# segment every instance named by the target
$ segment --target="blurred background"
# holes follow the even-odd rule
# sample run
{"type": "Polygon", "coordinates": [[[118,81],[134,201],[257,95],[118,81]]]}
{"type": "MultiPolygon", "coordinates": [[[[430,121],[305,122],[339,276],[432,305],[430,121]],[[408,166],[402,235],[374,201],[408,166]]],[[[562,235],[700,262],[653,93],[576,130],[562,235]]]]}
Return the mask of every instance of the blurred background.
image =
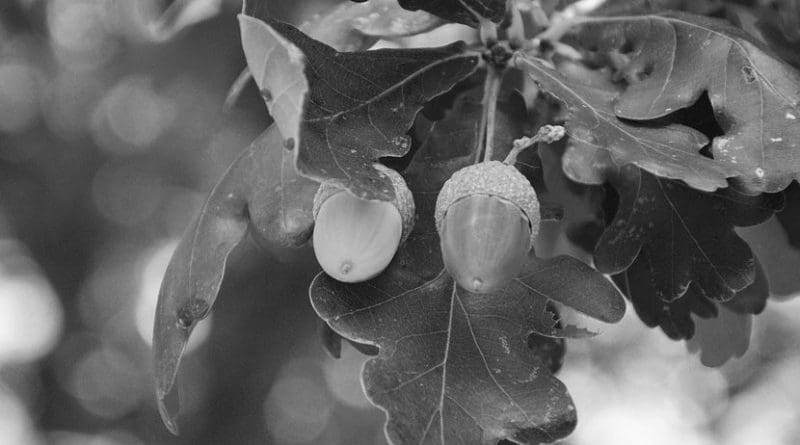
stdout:
{"type": "MultiPolygon", "coordinates": [[[[171,437],[162,425],[155,406],[150,353],[152,323],[159,284],[177,241],[226,165],[269,124],[265,108],[254,87],[248,86],[234,110],[222,112],[227,91],[245,65],[235,16],[240,0],[195,0],[179,15],[168,0],[0,0],[0,443],[5,445],[274,444],[382,444],[383,415],[363,397],[358,376],[363,357],[345,345],[341,360],[331,359],[318,344],[316,319],[307,301],[307,284],[316,271],[310,255],[307,268],[290,267],[253,252],[243,254],[241,267],[230,274],[211,318],[196,330],[180,375],[183,396],[182,437],[171,437]]],[[[750,353],[718,369],[705,368],[683,345],[643,326],[631,311],[624,321],[594,340],[569,343],[566,364],[560,374],[576,401],[580,422],[569,444],[799,444],[800,434],[800,298],[772,303],[754,322],[750,353]]],[[[275,1],[270,3],[274,15],[297,24],[336,1],[275,1]]]]}

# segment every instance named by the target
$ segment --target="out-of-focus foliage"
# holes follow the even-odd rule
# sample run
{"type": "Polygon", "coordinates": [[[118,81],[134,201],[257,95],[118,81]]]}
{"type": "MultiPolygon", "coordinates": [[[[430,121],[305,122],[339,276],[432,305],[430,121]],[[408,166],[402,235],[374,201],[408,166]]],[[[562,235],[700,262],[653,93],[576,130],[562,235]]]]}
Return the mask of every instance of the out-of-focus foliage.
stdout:
{"type": "MultiPolygon", "coordinates": [[[[159,15],[173,3],[167,0],[3,0],[0,4],[0,441],[4,444],[202,444],[235,443],[316,444],[383,444],[383,414],[367,403],[357,377],[364,357],[345,344],[339,361],[326,356],[317,343],[315,317],[307,300],[307,284],[317,271],[309,252],[297,254],[307,267],[289,266],[246,247],[237,252],[241,265],[224,284],[212,318],[198,325],[189,345],[182,372],[184,391],[182,437],[171,437],[159,420],[152,388],[151,333],[158,288],[177,241],[228,164],[269,124],[259,92],[250,84],[231,114],[221,112],[226,92],[245,64],[235,13],[242,7],[237,0],[179,0],[164,21],[159,15]],[[264,298],[264,288],[271,288],[272,298],[264,298]]],[[[632,314],[597,338],[570,344],[566,364],[558,376],[569,388],[582,418],[568,444],[686,443],[691,444],[792,444],[800,442],[800,397],[795,380],[800,370],[800,300],[783,302],[770,301],[764,314],[753,321],[754,334],[749,353],[717,370],[706,369],[682,347],[645,328],[632,314]]],[[[271,0],[272,14],[298,24],[336,2],[271,0]]],[[[557,239],[555,249],[567,247],[566,239],[557,239]]],[[[779,224],[774,219],[750,232],[779,224]]],[[[545,227],[542,237],[557,233],[545,227]]]]}

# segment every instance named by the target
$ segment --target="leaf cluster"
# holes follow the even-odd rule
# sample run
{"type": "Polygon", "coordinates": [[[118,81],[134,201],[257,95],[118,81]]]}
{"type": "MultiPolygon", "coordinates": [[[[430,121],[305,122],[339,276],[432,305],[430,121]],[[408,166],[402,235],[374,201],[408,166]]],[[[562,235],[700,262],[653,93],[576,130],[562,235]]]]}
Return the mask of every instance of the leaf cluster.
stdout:
{"type": "Polygon", "coordinates": [[[714,2],[626,2],[609,0],[595,10],[584,1],[559,3],[494,0],[376,0],[344,4],[298,28],[271,18],[264,1],[248,0],[239,19],[248,68],[275,124],[238,158],[216,186],[173,257],[162,286],[155,326],[157,392],[165,423],[177,433],[174,382],[182,351],[194,326],[211,311],[234,249],[251,239],[275,256],[288,257],[307,242],[313,228],[311,202],[318,183],[327,180],[364,199],[392,201],[394,189],[374,165],[382,163],[400,171],[414,195],[417,215],[414,230],[382,274],[366,282],[346,285],[320,272],[309,288],[312,307],[325,323],[324,342],[335,355],[342,337],[373,356],[364,366],[363,383],[369,399],[388,414],[386,434],[393,443],[548,443],[567,436],[578,419],[567,389],[554,375],[563,361],[565,339],[597,335],[564,313],[576,312],[608,324],[620,321],[628,298],[646,326],[659,326],[672,339],[688,339],[705,364],[718,365],[746,351],[752,315],[764,310],[772,282],[782,281],[784,291],[797,285],[759,258],[740,227],[762,227],[776,213],[796,249],[800,169],[800,78],[797,51],[780,41],[796,41],[795,27],[757,19],[764,11],[714,2]],[[568,138],[558,143],[540,144],[518,154],[516,165],[533,185],[541,202],[542,220],[549,220],[586,255],[579,258],[553,250],[551,240],[540,239],[520,274],[497,293],[473,294],[459,287],[444,268],[434,218],[435,199],[444,182],[457,170],[480,160],[503,159],[519,138],[532,137],[545,124],[564,125],[568,138]],[[428,35],[431,40],[447,21],[472,27],[473,39],[429,47],[406,47],[410,36],[428,35]],[[718,332],[737,332],[736,341],[717,349],[718,332]]]}

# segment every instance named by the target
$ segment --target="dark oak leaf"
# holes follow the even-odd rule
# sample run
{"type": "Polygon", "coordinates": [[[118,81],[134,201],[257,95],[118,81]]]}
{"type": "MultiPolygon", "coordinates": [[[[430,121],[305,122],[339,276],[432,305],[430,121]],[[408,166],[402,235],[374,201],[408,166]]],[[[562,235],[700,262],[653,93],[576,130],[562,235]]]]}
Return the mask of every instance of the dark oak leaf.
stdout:
{"type": "MultiPolygon", "coordinates": [[[[643,121],[661,118],[677,110],[692,106],[706,91],[723,134],[712,141],[713,162],[735,172],[737,183],[750,192],[777,192],[787,187],[792,180],[800,177],[800,73],[777,56],[761,42],[735,26],[721,20],[679,12],[669,12],[657,15],[588,18],[579,31],[583,46],[607,55],[613,53],[620,62],[618,68],[628,85],[613,103],[614,114],[620,118],[643,121]]],[[[690,178],[670,176],[696,186],[690,178]]],[[[681,156],[680,162],[689,163],[698,161],[681,156]]],[[[656,174],[661,174],[644,165],[640,166],[656,174]]],[[[661,160],[651,157],[651,161],[661,164],[661,160]]]]}
{"type": "Polygon", "coordinates": [[[694,334],[694,323],[691,317],[692,314],[702,318],[712,318],[718,314],[715,303],[702,296],[696,285],[690,284],[686,292],[678,299],[668,302],[663,301],[656,295],[657,290],[648,279],[647,271],[641,272],[636,263],[631,268],[613,277],[616,284],[631,302],[637,315],[647,327],[660,327],[668,337],[675,340],[691,338],[694,334]]]}
{"type": "Polygon", "coordinates": [[[477,443],[484,439],[510,438],[523,443],[549,442],[570,433],[575,423],[574,407],[562,383],[550,374],[548,362],[528,348],[528,338],[533,324],[554,322],[543,305],[521,304],[517,295],[487,295],[470,294],[456,287],[453,280],[442,271],[432,280],[404,281],[406,271],[399,267],[384,275],[384,279],[349,287],[321,274],[312,284],[311,295],[317,313],[343,336],[381,347],[379,356],[367,362],[363,377],[368,397],[389,414],[388,433],[394,443],[477,443]]]}
{"type": "Polygon", "coordinates": [[[686,347],[692,352],[699,352],[701,364],[710,367],[720,367],[732,358],[740,358],[747,352],[750,342],[753,315],[759,313],[763,310],[770,295],[769,283],[763,269],[757,262],[755,282],[740,292],[730,301],[718,304],[718,315],[713,318],[696,320],[695,335],[687,341],[686,347]]]}
{"type": "Polygon", "coordinates": [[[699,192],[677,181],[672,181],[649,174],[633,166],[626,166],[609,175],[609,181],[619,194],[619,204],[616,214],[597,243],[594,255],[597,268],[606,273],[619,273],[626,269],[633,286],[642,286],[647,288],[635,293],[646,294],[656,302],[669,302],[680,298],[693,284],[710,299],[720,301],[730,300],[735,293],[751,284],[755,277],[754,256],[748,245],[733,230],[734,226],[750,226],[766,220],[782,205],[781,195],[748,196],[729,188],[713,193],[699,192]]]}
{"type": "MultiPolygon", "coordinates": [[[[711,191],[728,186],[726,178],[737,175],[736,169],[701,155],[700,150],[709,142],[703,134],[691,128],[676,124],[653,127],[640,125],[616,116],[614,106],[619,90],[609,83],[585,82],[578,76],[565,75],[550,66],[547,61],[519,54],[515,59],[515,64],[526,72],[541,88],[565,104],[570,112],[565,126],[572,150],[594,152],[598,150],[607,150],[616,165],[634,164],[658,176],[683,180],[694,188],[711,191]]],[[[591,178],[588,182],[595,183],[591,178]]]]}
{"type": "MultiPolygon", "coordinates": [[[[481,61],[480,53],[468,49],[460,42],[439,48],[411,49],[390,49],[356,52],[340,52],[309,37],[290,25],[272,20],[259,13],[260,8],[249,9],[246,4],[243,22],[257,25],[259,35],[277,34],[298,48],[300,54],[289,52],[304,61],[308,91],[304,98],[298,138],[287,142],[294,148],[297,169],[302,174],[318,181],[334,180],[361,198],[391,200],[394,192],[389,179],[373,167],[380,157],[401,157],[409,151],[410,143],[407,133],[420,109],[433,98],[448,91],[457,83],[476,71],[481,61]]],[[[262,86],[262,92],[269,101],[284,94],[285,83],[262,86]]],[[[247,60],[263,61],[271,56],[255,44],[247,60]]],[[[266,68],[265,63],[249,62],[257,80],[260,76],[253,66],[266,68]]],[[[270,70],[283,68],[270,65],[270,70]]],[[[247,42],[243,42],[247,53],[247,42]]]]}
{"type": "Polygon", "coordinates": [[[155,318],[153,346],[157,395],[162,418],[170,430],[177,434],[177,406],[167,406],[165,400],[177,398],[175,380],[183,351],[195,326],[208,315],[218,295],[229,259],[235,248],[245,239],[249,229],[261,246],[272,253],[281,252],[304,244],[310,237],[313,225],[311,206],[317,184],[296,174],[292,156],[282,148],[281,136],[276,127],[272,126],[239,155],[210,193],[197,218],[185,233],[171,259],[160,289],[155,318]]]}
{"type": "Polygon", "coordinates": [[[639,318],[649,327],[660,327],[668,337],[675,340],[690,339],[694,340],[689,350],[703,349],[703,362],[709,366],[720,366],[716,362],[722,359],[722,363],[733,356],[741,356],[746,350],[749,343],[749,321],[752,315],[758,314],[764,309],[769,293],[768,283],[764,271],[756,261],[754,281],[725,302],[714,301],[695,283],[691,283],[685,293],[676,300],[665,302],[657,297],[651,282],[633,267],[613,277],[618,286],[632,303],[639,318]],[[720,335],[726,328],[730,334],[730,344],[722,344],[724,339],[720,335]],[[746,337],[742,325],[747,322],[746,337]],[[696,331],[702,338],[695,339],[696,331]],[[743,350],[742,343],[747,341],[743,350]]]}

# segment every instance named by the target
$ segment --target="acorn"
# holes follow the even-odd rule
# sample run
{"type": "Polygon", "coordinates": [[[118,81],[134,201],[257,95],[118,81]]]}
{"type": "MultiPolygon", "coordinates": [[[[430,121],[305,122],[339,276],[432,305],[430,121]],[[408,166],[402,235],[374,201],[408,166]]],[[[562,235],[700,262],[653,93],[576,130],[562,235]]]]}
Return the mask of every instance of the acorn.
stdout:
{"type": "Polygon", "coordinates": [[[540,220],[539,203],[535,192],[529,181],[513,166],[497,161],[490,161],[466,167],[454,173],[443,186],[437,198],[435,216],[445,267],[461,287],[473,293],[489,293],[499,290],[520,273],[537,234],[540,220]]]}
{"type": "Polygon", "coordinates": [[[323,270],[330,276],[338,281],[351,283],[365,281],[378,275],[388,266],[401,243],[405,241],[413,228],[415,209],[412,193],[399,173],[377,163],[375,168],[391,179],[395,197],[393,201],[370,200],[359,198],[335,183],[325,182],[321,184],[315,196],[313,210],[315,225],[313,233],[313,246],[316,257],[323,270]]]}

